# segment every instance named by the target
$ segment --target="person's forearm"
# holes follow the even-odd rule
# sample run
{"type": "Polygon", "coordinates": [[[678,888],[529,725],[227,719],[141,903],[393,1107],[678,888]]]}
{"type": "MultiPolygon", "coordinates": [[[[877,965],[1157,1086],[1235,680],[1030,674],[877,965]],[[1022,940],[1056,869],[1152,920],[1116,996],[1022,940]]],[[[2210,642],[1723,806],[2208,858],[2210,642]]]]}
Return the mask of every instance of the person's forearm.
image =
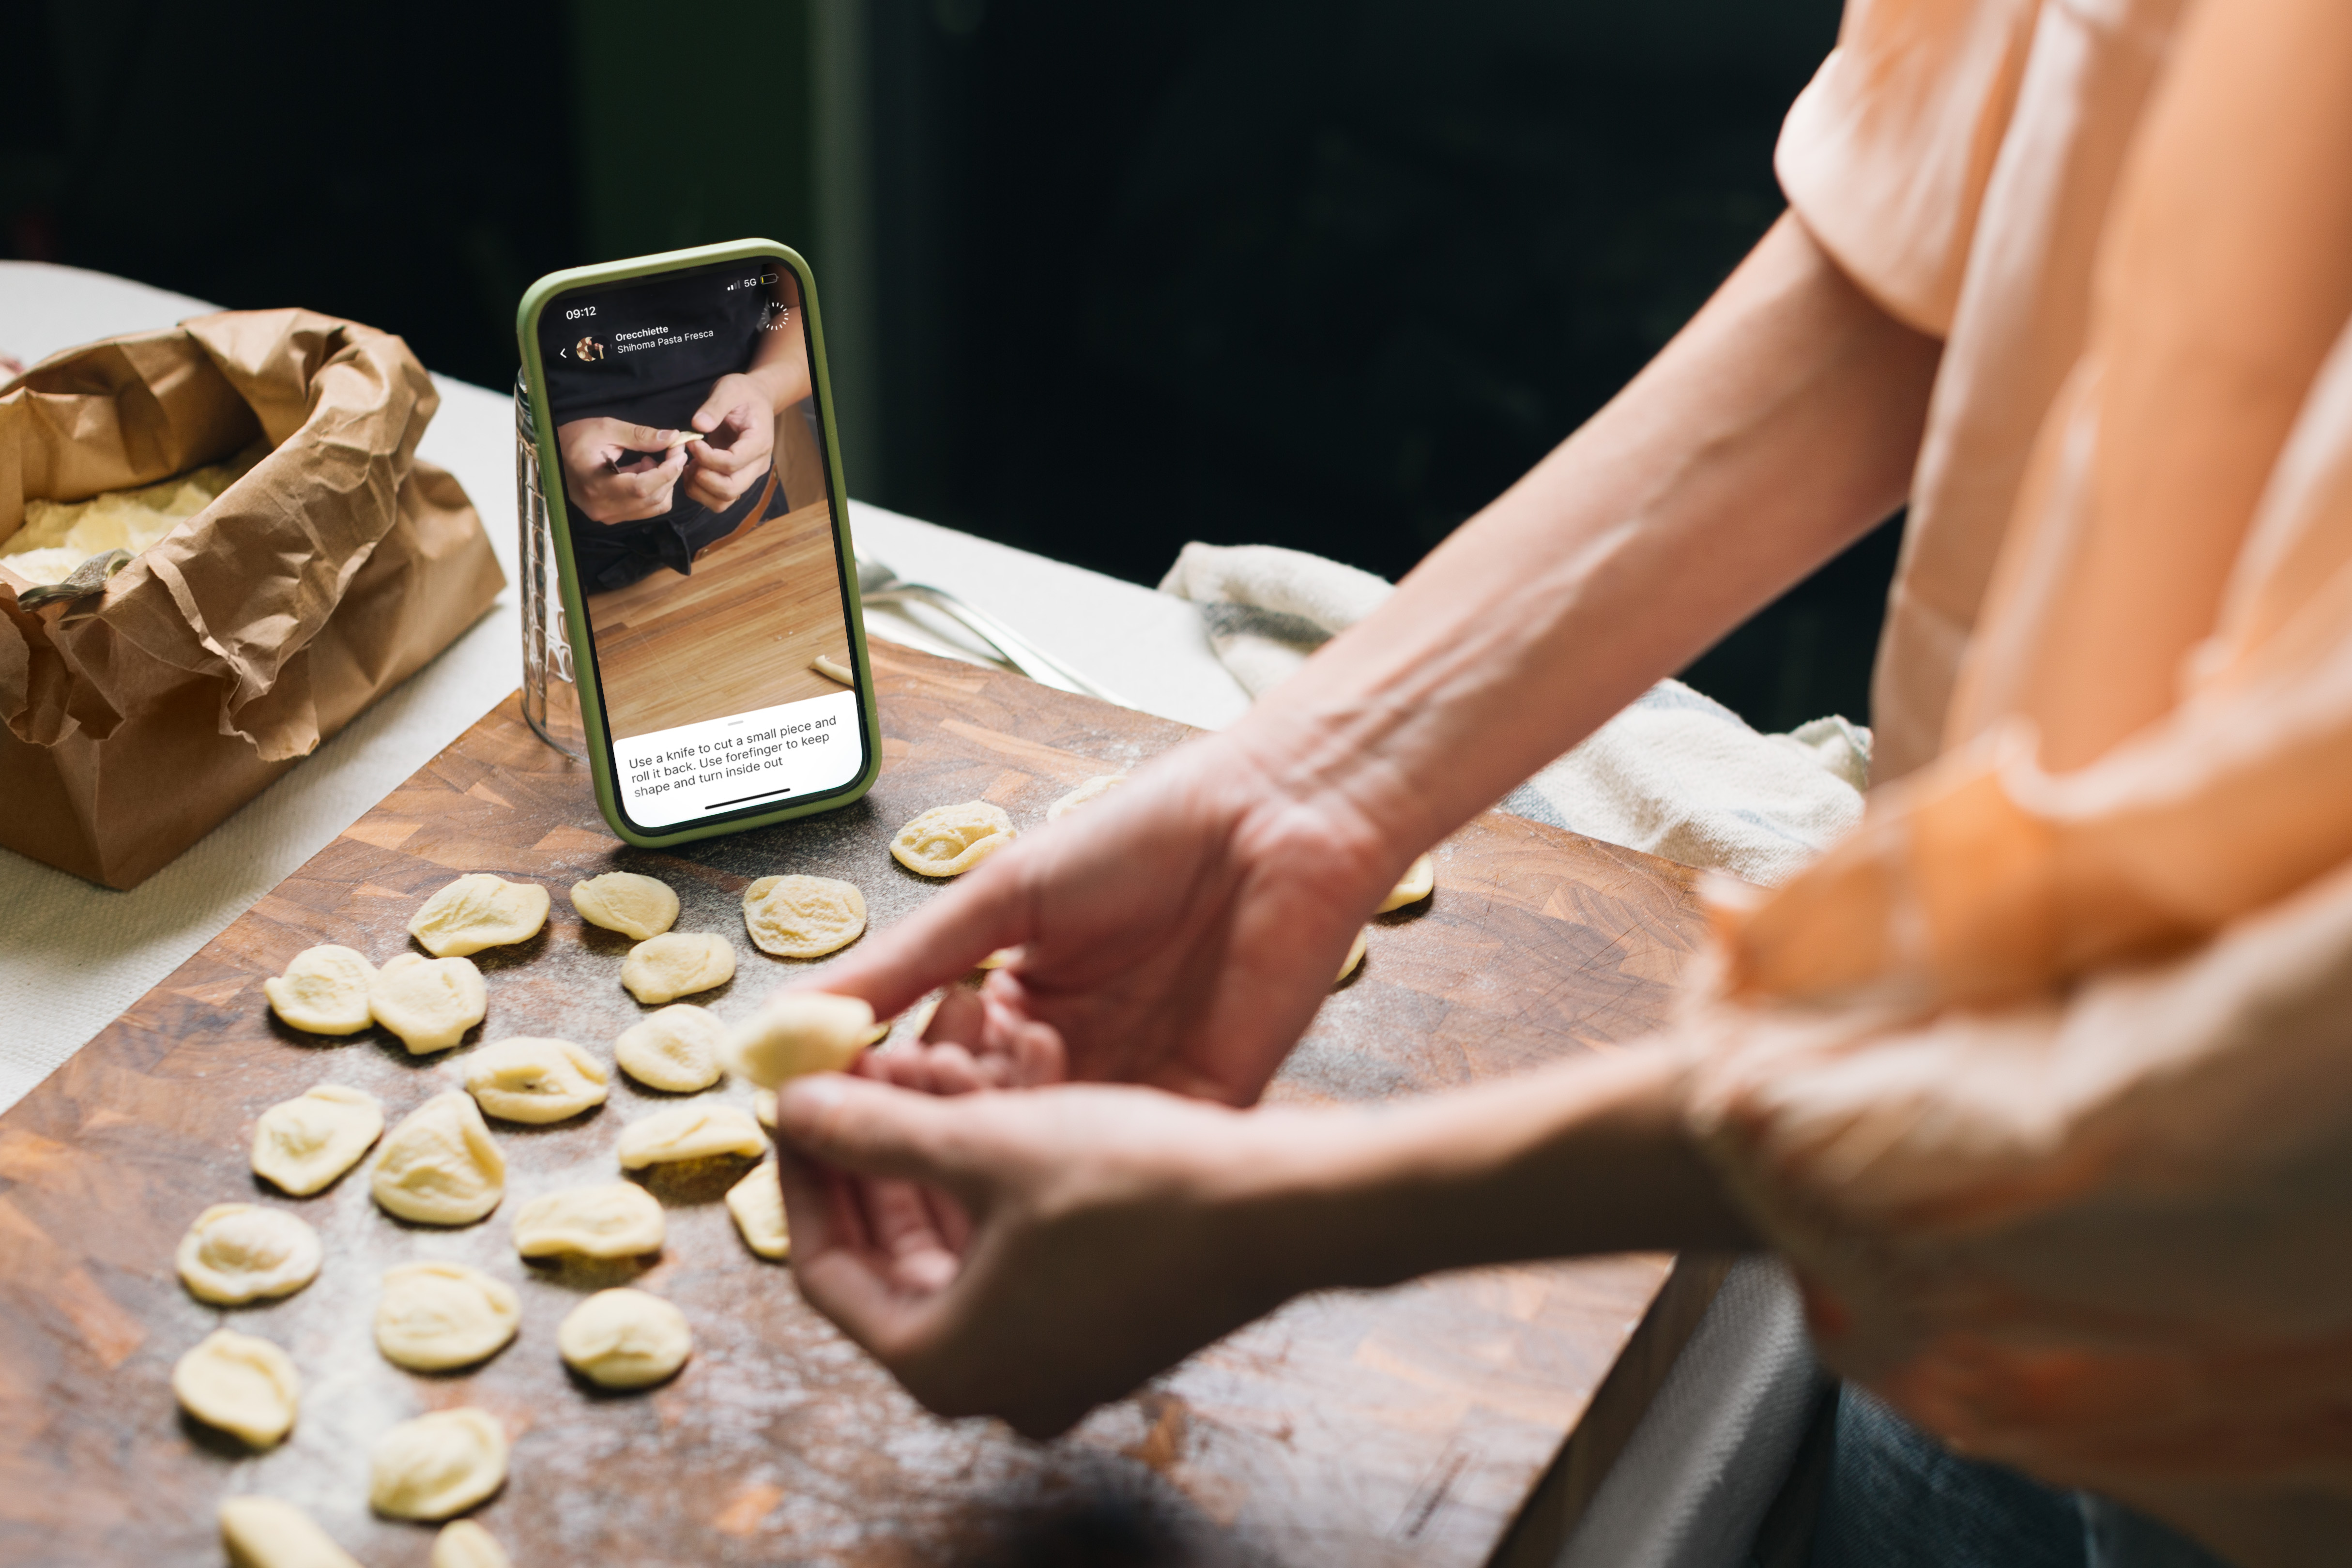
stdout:
{"type": "Polygon", "coordinates": [[[1634,1051],[1580,1060],[1479,1088],[1358,1111],[1260,1110],[1236,1118],[1233,1148],[1220,1151],[1203,1179],[1210,1207],[1227,1215],[1232,1260],[1269,1300],[1324,1287],[1378,1287],[1447,1268],[1627,1250],[1742,1250],[1759,1245],[1684,1124],[1687,1054],[1670,1036],[1634,1051]]]}
{"type": "Polygon", "coordinates": [[[1892,319],[1855,288],[1792,218],[1784,218],[1691,323],[1613,402],[1421,564],[1378,612],[1335,640],[1229,733],[1298,797],[1335,790],[1408,857],[1501,795],[1902,504],[1914,462],[1940,346],[1892,319]]]}
{"type": "Polygon", "coordinates": [[[792,325],[763,333],[751,362],[743,373],[758,385],[771,410],[779,412],[812,395],[804,335],[796,320],[792,325]]]}

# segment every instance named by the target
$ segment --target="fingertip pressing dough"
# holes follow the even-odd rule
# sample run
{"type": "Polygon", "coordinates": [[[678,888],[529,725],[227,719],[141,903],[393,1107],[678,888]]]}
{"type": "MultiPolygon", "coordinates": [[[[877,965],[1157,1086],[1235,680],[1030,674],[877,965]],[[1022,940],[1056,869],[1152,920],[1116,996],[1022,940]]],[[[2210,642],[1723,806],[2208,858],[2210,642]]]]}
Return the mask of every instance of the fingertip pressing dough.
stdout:
{"type": "Polygon", "coordinates": [[[625,1170],[640,1169],[649,1166],[731,1155],[756,1159],[766,1153],[769,1144],[753,1116],[736,1106],[719,1104],[689,1103],[668,1108],[630,1124],[621,1134],[618,1148],[619,1164],[625,1170]]]}
{"type": "Polygon", "coordinates": [[[558,1331],[558,1350],[567,1364],[594,1383],[609,1388],[632,1389],[654,1385],[672,1375],[689,1355],[692,1346],[691,1330],[684,1315],[672,1303],[641,1291],[621,1288],[595,1292],[567,1314],[558,1331]]]}
{"type": "Polygon", "coordinates": [[[510,1559],[496,1539],[482,1526],[470,1519],[458,1519],[445,1525],[436,1537],[429,1559],[428,1568],[511,1568],[510,1559]]]}
{"type": "Polygon", "coordinates": [[[235,1495],[222,1500],[215,1516],[231,1568],[362,1568],[299,1509],[275,1499],[235,1495]]]}
{"type": "Polygon", "coordinates": [[[1335,987],[1348,978],[1359,966],[1365,956],[1367,946],[1367,937],[1365,929],[1360,929],[1333,983],[1335,987]]]}
{"type": "Polygon", "coordinates": [[[465,1087],[486,1114],[522,1124],[544,1124],[567,1119],[606,1101],[608,1074],[602,1063],[578,1044],[557,1039],[515,1037],[484,1047],[466,1061],[465,1087]]]}
{"type": "Polygon", "coordinates": [[[300,1381],[291,1359],[276,1344],[259,1338],[220,1329],[180,1357],[172,1373],[172,1385],[180,1406],[196,1420],[232,1434],[256,1448],[268,1448],[281,1441],[293,1425],[299,1401],[300,1381]]]}
{"type": "Polygon", "coordinates": [[[372,1176],[372,1191],[376,1202],[392,1215],[416,1222],[449,1226],[471,1224],[491,1212],[502,1198],[506,1164],[474,1100],[466,1092],[454,1090],[431,1098],[398,1124],[386,1139],[372,1176]]]}
{"type": "Polygon", "coordinates": [[[789,1255],[789,1233],[776,1163],[765,1160],[728,1190],[724,1201],[744,1241],[759,1257],[781,1261],[789,1255]]]}
{"type": "Polygon", "coordinates": [[[211,1304],[234,1305],[287,1295],[309,1284],[317,1275],[322,1258],[321,1244],[312,1228],[291,1213],[248,1204],[215,1204],[200,1214],[178,1245],[175,1260],[178,1274],[192,1294],[211,1304]]]}
{"type": "Polygon", "coordinates": [[[634,873],[614,871],[577,883],[571,888],[571,899],[575,911],[589,923],[642,942],[670,930],[679,915],[680,904],[676,892],[657,878],[634,873]]]}
{"type": "Polygon", "coordinates": [[[471,1364],[488,1358],[513,1339],[520,1323],[520,1298],[509,1285],[470,1267],[444,1260],[397,1266],[384,1272],[373,1331],[377,1346],[387,1360],[415,1371],[442,1371],[471,1364]]]}
{"type": "Polygon", "coordinates": [[[542,929],[551,903],[547,890],[538,883],[509,882],[489,873],[478,873],[458,877],[428,897],[408,922],[407,930],[436,958],[467,955],[490,947],[526,941],[542,929]]]}
{"type": "Polygon", "coordinates": [[[439,1521],[473,1506],[496,1492],[507,1476],[508,1442],[500,1424],[487,1412],[468,1406],[430,1413],[393,1427],[377,1441],[371,1457],[370,1504],[378,1513],[394,1518],[439,1521]]]}
{"type": "Polygon", "coordinates": [[[977,800],[931,808],[907,822],[889,842],[890,852],[901,864],[921,875],[942,878],[961,874],[1013,840],[1014,831],[1007,812],[992,803],[977,800]]]}
{"type": "Polygon", "coordinates": [[[264,980],[263,989],[273,1012],[289,1026],[312,1033],[344,1036],[368,1028],[373,1020],[370,1007],[370,988],[377,971],[364,956],[345,946],[326,945],[310,947],[294,956],[282,975],[264,980]]]}
{"type": "Polygon", "coordinates": [[[771,955],[795,958],[814,958],[835,951],[856,939],[866,928],[867,912],[863,895],[854,884],[838,879],[796,874],[760,878],[747,888],[743,899],[744,922],[754,945],[771,955]]]}
{"type": "Polygon", "coordinates": [[[712,934],[671,932],[653,937],[634,946],[624,961],[621,982],[642,1004],[663,1004],[723,985],[734,977],[735,962],[732,946],[723,937],[712,934]]]}
{"type": "Polygon", "coordinates": [[[563,1189],[541,1196],[523,1205],[515,1217],[511,1231],[518,1250],[526,1259],[571,1253],[599,1260],[626,1258],[660,1250],[666,1239],[665,1219],[659,1203],[643,1188],[625,1181],[563,1189]]]}
{"type": "Polygon", "coordinates": [[[1433,889],[1434,874],[1433,855],[1425,852],[1416,858],[1399,883],[1378,906],[1375,913],[1387,913],[1405,906],[1428,896],[1433,889]]]}
{"type": "Polygon", "coordinates": [[[709,1087],[722,1076],[720,1052],[730,1034],[727,1026],[707,1009],[691,1004],[675,1004],[651,1015],[621,1034],[614,1045],[616,1064],[636,1081],[651,1088],[668,1092],[692,1092],[709,1087]]]}
{"type": "Polygon", "coordinates": [[[412,1054],[425,1054],[452,1047],[486,1015],[487,989],[478,969],[465,956],[427,959],[404,953],[386,962],[370,983],[369,1002],[374,1019],[401,1040],[412,1054]]]}
{"type": "Polygon", "coordinates": [[[384,1124],[381,1103],[373,1095],[349,1087],[329,1084],[317,1086],[264,1111],[257,1123],[251,1155],[251,1169],[291,1196],[310,1196],[324,1188],[355,1164],[382,1134],[384,1124]]]}
{"type": "Polygon", "coordinates": [[[877,1024],[869,1005],[861,999],[813,991],[788,991],[770,998],[751,1019],[730,1034],[725,1060],[729,1069],[761,1088],[772,1088],[792,1078],[813,1072],[845,1070],[871,1040],[877,1024]]]}
{"type": "Polygon", "coordinates": [[[1067,793],[1053,801],[1045,810],[1048,821],[1058,821],[1072,811],[1097,800],[1114,789],[1121,786],[1128,780],[1123,773],[1090,778],[1067,793]]]}

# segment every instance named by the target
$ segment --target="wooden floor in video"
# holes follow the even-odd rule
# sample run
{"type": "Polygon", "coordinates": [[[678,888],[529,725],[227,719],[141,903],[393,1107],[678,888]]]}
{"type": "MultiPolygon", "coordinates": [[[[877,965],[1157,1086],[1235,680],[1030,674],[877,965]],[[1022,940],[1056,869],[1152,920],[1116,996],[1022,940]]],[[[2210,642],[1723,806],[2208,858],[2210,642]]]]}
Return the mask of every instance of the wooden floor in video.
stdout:
{"type": "Polygon", "coordinates": [[[587,597],[610,725],[615,739],[845,690],[810,666],[819,653],[848,666],[848,638],[841,607],[829,507],[821,501],[787,513],[705,555],[688,577],[663,568],[626,588],[587,597]]]}

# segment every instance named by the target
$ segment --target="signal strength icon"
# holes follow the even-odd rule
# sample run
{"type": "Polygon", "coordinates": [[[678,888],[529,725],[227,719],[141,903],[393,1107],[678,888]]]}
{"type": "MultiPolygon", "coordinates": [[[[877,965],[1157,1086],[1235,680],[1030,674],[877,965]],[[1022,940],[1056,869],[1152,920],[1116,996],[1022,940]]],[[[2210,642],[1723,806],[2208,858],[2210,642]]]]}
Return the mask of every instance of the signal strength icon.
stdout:
{"type": "Polygon", "coordinates": [[[740,287],[740,282],[730,281],[726,287],[726,291],[736,291],[740,287]]]}

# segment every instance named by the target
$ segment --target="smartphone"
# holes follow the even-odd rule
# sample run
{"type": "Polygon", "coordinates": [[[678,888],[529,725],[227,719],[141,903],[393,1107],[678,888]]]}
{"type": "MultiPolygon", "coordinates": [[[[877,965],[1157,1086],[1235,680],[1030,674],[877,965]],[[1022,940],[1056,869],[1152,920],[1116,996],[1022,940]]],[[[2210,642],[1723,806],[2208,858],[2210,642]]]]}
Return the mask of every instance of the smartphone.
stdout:
{"type": "Polygon", "coordinates": [[[879,736],[814,281],[805,261],[786,246],[753,239],[557,272],[534,283],[518,310],[518,330],[596,800],[606,821],[630,844],[660,847],[837,808],[862,797],[879,772],[879,736]]]}

